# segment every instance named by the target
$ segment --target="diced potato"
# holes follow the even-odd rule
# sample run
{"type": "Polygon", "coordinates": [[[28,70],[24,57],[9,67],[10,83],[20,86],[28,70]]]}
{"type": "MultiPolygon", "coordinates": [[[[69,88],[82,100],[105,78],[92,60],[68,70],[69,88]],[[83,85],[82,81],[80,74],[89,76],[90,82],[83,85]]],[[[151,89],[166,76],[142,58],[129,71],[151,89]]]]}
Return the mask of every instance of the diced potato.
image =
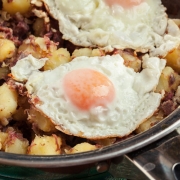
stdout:
{"type": "Polygon", "coordinates": [[[2,148],[1,149],[6,152],[20,154],[26,154],[27,152],[27,150],[29,143],[27,139],[23,138],[23,135],[21,133],[17,133],[14,129],[15,128],[9,127],[8,127],[6,131],[7,132],[0,132],[0,142],[2,146],[2,148]]]}
{"type": "Polygon", "coordinates": [[[104,56],[105,54],[106,53],[102,50],[98,49],[93,49],[90,56],[94,57],[95,56],[104,56]]]}
{"type": "Polygon", "coordinates": [[[155,115],[151,117],[147,120],[141,124],[140,125],[135,131],[137,133],[141,133],[148,130],[149,129],[159,122],[163,119],[163,116],[159,116],[155,115]]]}
{"type": "Polygon", "coordinates": [[[8,137],[8,133],[4,132],[0,132],[0,151],[1,149],[4,150],[5,149],[4,144],[5,141],[8,137]]]}
{"type": "Polygon", "coordinates": [[[23,42],[21,46],[20,46],[18,50],[18,54],[23,57],[26,56],[28,56],[30,54],[36,58],[41,59],[39,58],[43,58],[50,57],[55,50],[57,50],[57,44],[52,41],[47,37],[42,37],[44,38],[39,37],[35,37],[31,35],[29,38],[24,41],[23,42]]]}
{"type": "Polygon", "coordinates": [[[41,130],[45,132],[54,132],[56,131],[55,126],[50,120],[50,119],[44,116],[39,112],[34,109],[35,108],[30,108],[30,110],[28,110],[28,116],[29,122],[35,124],[37,128],[38,127],[41,130]]]}
{"type": "Polygon", "coordinates": [[[177,73],[180,73],[180,47],[177,48],[173,50],[173,51],[168,53],[165,58],[167,62],[167,66],[169,66],[173,68],[177,73]]]}
{"type": "Polygon", "coordinates": [[[72,148],[68,151],[65,153],[70,154],[79,153],[93,150],[97,149],[97,146],[89,144],[90,143],[85,142],[83,143],[78,144],[72,148]]]}
{"type": "Polygon", "coordinates": [[[0,120],[3,125],[7,125],[8,124],[4,124],[4,119],[6,119],[11,118],[14,113],[15,113],[17,106],[17,101],[18,95],[16,91],[17,90],[15,90],[11,88],[5,83],[1,86],[0,87],[0,120]]]}
{"type": "Polygon", "coordinates": [[[30,4],[31,0],[10,0],[12,1],[6,0],[2,0],[3,6],[3,10],[11,14],[14,14],[18,12],[23,13],[21,14],[28,12],[30,8],[30,4]]]}
{"type": "Polygon", "coordinates": [[[8,137],[6,141],[5,148],[4,152],[5,151],[6,152],[20,154],[26,154],[27,152],[28,147],[29,143],[28,140],[23,138],[21,139],[15,136],[15,134],[12,138],[12,135],[8,135],[8,137]]]}
{"type": "Polygon", "coordinates": [[[53,136],[36,136],[34,140],[32,142],[28,149],[28,154],[33,155],[56,155],[61,154],[61,148],[62,142],[61,138],[55,135],[51,135],[53,136]]]}
{"type": "Polygon", "coordinates": [[[140,72],[141,68],[142,62],[138,57],[131,53],[124,51],[119,50],[118,52],[122,57],[124,60],[125,67],[126,66],[134,69],[135,72],[140,72]]]}
{"type": "Polygon", "coordinates": [[[51,55],[50,57],[46,62],[44,66],[44,70],[48,70],[53,69],[59,66],[60,65],[67,63],[70,61],[70,53],[66,50],[68,49],[63,48],[61,48],[57,50],[52,53],[52,57],[51,55]]]}
{"type": "Polygon", "coordinates": [[[157,84],[156,92],[161,92],[163,90],[167,92],[171,92],[176,91],[178,86],[179,86],[180,82],[180,75],[177,74],[172,68],[167,66],[168,67],[165,67],[162,71],[159,81],[158,86],[157,84]]]}
{"type": "Polygon", "coordinates": [[[141,60],[139,60],[138,58],[134,61],[129,61],[125,59],[125,64],[126,66],[131,68],[134,69],[135,72],[140,72],[141,68],[141,60]]]}
{"type": "MultiPolygon", "coordinates": [[[[46,41],[47,39],[46,38],[36,37],[34,39],[34,44],[39,46],[40,47],[42,51],[47,51],[48,49],[47,42],[46,41]]],[[[49,40],[49,39],[48,38],[48,40],[49,40]]]]}
{"type": "Polygon", "coordinates": [[[137,57],[127,53],[123,53],[122,56],[124,60],[124,64],[128,67],[133,68],[135,72],[139,72],[141,69],[141,67],[142,61],[137,57]]]}
{"type": "Polygon", "coordinates": [[[13,41],[6,39],[0,39],[0,62],[2,62],[8,58],[11,58],[14,54],[16,49],[13,41]]]}
{"type": "Polygon", "coordinates": [[[82,48],[78,49],[75,49],[73,53],[72,54],[72,58],[78,57],[81,56],[85,56],[90,57],[92,53],[92,49],[90,48],[82,48]]]}
{"type": "Polygon", "coordinates": [[[73,53],[72,52],[72,56],[71,59],[82,56],[92,57],[99,56],[104,56],[105,54],[106,53],[102,50],[98,49],[85,48],[81,48],[79,49],[75,49],[73,53]]]}

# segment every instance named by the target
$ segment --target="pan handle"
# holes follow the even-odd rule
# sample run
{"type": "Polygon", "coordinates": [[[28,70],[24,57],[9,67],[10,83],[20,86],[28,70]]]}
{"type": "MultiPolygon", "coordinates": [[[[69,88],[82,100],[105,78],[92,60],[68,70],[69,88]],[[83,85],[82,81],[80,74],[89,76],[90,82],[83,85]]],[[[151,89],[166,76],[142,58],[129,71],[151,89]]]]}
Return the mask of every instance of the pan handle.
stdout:
{"type": "Polygon", "coordinates": [[[180,130],[178,133],[178,129],[168,135],[152,144],[135,152],[129,153],[131,154],[126,155],[126,158],[130,161],[143,172],[147,179],[154,180],[180,180],[180,130]]]}

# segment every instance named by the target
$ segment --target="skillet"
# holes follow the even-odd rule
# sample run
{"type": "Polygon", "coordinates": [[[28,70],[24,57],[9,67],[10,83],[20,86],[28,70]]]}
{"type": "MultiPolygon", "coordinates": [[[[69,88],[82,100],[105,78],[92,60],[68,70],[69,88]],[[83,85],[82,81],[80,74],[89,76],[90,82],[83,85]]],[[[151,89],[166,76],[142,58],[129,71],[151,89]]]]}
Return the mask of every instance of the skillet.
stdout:
{"type": "MultiPolygon", "coordinates": [[[[0,163],[2,164],[20,166],[27,167],[55,169],[58,168],[59,173],[62,168],[64,173],[65,168],[72,169],[68,167],[79,167],[75,169],[81,170],[80,166],[83,169],[95,164],[97,168],[102,168],[98,166],[105,161],[108,165],[110,160],[114,158],[123,156],[129,159],[133,163],[150,179],[179,179],[176,175],[180,160],[180,155],[174,147],[174,143],[177,148],[180,143],[180,135],[176,132],[173,138],[167,140],[167,136],[176,130],[180,125],[180,106],[176,110],[162,121],[150,129],[140,134],[131,137],[125,140],[121,141],[109,146],[99,149],[93,151],[75,154],[68,155],[46,156],[37,156],[23,155],[8,153],[0,152],[0,163]],[[153,146],[163,138],[163,143],[158,144],[158,147],[152,148],[145,148],[149,145],[153,146]],[[162,157],[168,161],[166,168],[162,168],[162,157]],[[177,154],[177,156],[171,157],[169,157],[170,153],[173,156],[173,153],[167,152],[167,149],[172,149],[174,148],[173,152],[177,154]],[[149,163],[151,160],[153,163],[149,163]],[[147,166],[148,162],[150,166],[147,166]]],[[[173,3],[167,0],[163,0],[166,7],[169,7],[167,11],[174,19],[178,13],[178,7],[180,4],[178,1],[174,0],[173,3]],[[175,11],[171,9],[175,7],[175,11]]]]}

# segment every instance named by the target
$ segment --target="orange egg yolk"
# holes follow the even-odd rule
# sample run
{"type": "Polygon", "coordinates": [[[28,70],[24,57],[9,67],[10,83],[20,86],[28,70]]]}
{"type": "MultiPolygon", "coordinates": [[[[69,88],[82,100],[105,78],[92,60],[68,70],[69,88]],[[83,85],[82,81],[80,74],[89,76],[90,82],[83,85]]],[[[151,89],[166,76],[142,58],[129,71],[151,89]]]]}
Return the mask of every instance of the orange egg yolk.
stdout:
{"type": "Polygon", "coordinates": [[[77,107],[82,110],[88,110],[93,107],[101,106],[105,107],[108,103],[112,102],[115,96],[115,91],[114,87],[112,83],[106,76],[99,72],[94,70],[88,69],[77,69],[79,70],[74,70],[68,73],[64,78],[63,83],[63,87],[66,94],[72,103],[77,107]]]}
{"type": "Polygon", "coordinates": [[[106,3],[110,6],[111,6],[115,4],[119,5],[126,9],[128,9],[141,4],[141,3],[145,1],[143,0],[105,0],[106,3]]]}

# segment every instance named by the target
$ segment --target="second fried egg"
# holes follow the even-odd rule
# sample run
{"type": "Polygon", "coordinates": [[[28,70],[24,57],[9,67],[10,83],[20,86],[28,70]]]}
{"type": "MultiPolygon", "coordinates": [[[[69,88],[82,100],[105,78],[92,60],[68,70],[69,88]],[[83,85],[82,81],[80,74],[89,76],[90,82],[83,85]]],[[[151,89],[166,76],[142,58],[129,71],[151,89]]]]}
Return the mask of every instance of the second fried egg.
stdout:
{"type": "Polygon", "coordinates": [[[146,52],[150,51],[153,57],[155,55],[163,57],[171,50],[176,47],[180,41],[180,32],[178,28],[172,20],[169,20],[165,11],[167,9],[162,4],[160,0],[126,0],[128,1],[120,0],[78,0],[74,1],[66,0],[61,1],[57,0],[43,0],[47,8],[52,16],[59,21],[59,28],[63,35],[63,38],[72,42],[73,44],[85,47],[89,47],[96,46],[104,48],[109,52],[113,48],[123,49],[128,48],[134,49],[138,52],[146,52]]]}

